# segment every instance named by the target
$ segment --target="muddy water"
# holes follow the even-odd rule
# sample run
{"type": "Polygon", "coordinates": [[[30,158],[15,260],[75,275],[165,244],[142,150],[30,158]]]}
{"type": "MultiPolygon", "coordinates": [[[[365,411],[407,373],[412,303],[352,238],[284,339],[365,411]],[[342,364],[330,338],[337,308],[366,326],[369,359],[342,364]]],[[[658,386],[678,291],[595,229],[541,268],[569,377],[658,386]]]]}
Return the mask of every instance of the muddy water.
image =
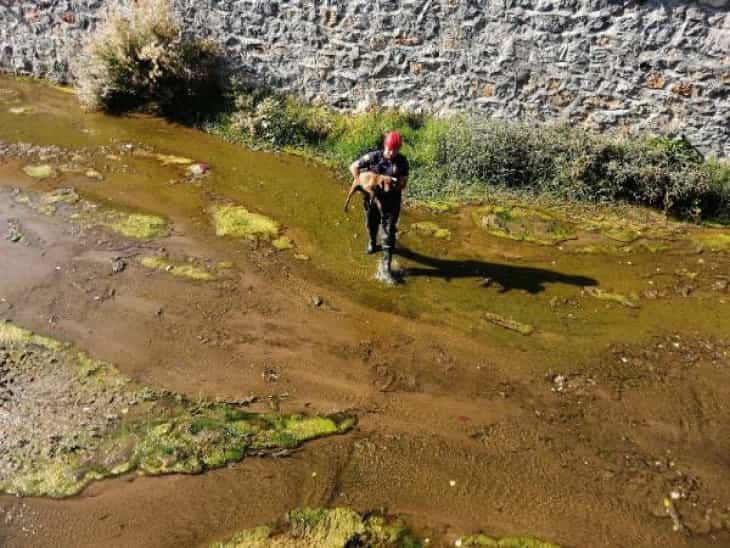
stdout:
{"type": "Polygon", "coordinates": [[[148,117],[118,118],[81,112],[69,94],[37,83],[2,80],[0,135],[2,141],[89,149],[103,182],[70,173],[38,182],[22,173],[23,166],[40,160],[9,159],[0,166],[0,185],[34,192],[72,186],[85,198],[107,206],[160,215],[169,220],[173,235],[160,241],[134,244],[95,232],[75,233],[69,218],[39,216],[8,199],[0,203],[3,218],[18,218],[39,237],[39,253],[4,245],[3,299],[15,305],[0,311],[32,328],[78,344],[145,382],[195,395],[234,397],[255,393],[273,396],[285,408],[329,412],[347,409],[361,413],[361,430],[343,440],[319,442],[288,462],[249,462],[205,477],[106,482],[73,501],[2,501],[9,523],[5,535],[16,545],[92,545],[97,537],[112,545],[192,545],[273,520],[293,506],[346,504],[360,510],[385,507],[437,538],[449,539],[452,532],[530,533],[570,545],[721,545],[729,539],[721,524],[706,526],[696,512],[724,512],[730,501],[728,466],[727,354],[720,340],[730,332],[729,296],[721,283],[730,272],[727,252],[701,252],[690,241],[697,228],[683,227],[664,252],[577,253],[570,242],[549,246],[494,237],[475,222],[473,207],[437,214],[425,208],[408,208],[403,215],[400,261],[406,283],[391,289],[373,280],[377,259],[365,256],[361,211],[341,212],[346,186],[330,171],[294,156],[249,151],[193,130],[148,117]],[[213,284],[192,284],[153,275],[134,265],[113,282],[116,298],[101,303],[92,299],[109,289],[102,264],[121,249],[150,253],[162,247],[177,257],[233,262],[232,274],[213,284]],[[296,249],[274,253],[269,244],[215,237],[211,206],[237,204],[278,221],[296,249]],[[687,515],[696,534],[675,533],[660,503],[676,484],[675,467],[687,478],[687,515]],[[210,163],[211,173],[190,183],[183,167],[125,152],[125,144],[210,163]],[[484,319],[487,312],[535,328],[526,336],[484,319]],[[626,306],[590,295],[592,288],[631,297],[639,306],[626,306]],[[433,222],[451,234],[440,239],[412,226],[420,222],[433,222]],[[324,296],[324,306],[311,306],[312,295],[324,296]],[[7,110],[20,107],[31,109],[18,115],[7,110]],[[57,265],[66,278],[54,278],[57,265]]]}

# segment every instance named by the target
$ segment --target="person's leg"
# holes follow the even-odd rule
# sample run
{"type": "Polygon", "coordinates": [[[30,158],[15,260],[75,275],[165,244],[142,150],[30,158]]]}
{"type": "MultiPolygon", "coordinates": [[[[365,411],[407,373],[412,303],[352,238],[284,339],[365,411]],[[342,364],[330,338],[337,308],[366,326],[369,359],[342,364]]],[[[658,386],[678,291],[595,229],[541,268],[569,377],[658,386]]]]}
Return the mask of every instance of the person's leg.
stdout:
{"type": "Polygon", "coordinates": [[[364,199],[363,204],[365,211],[366,223],[369,239],[366,251],[369,255],[377,251],[377,236],[379,227],[381,223],[381,215],[378,207],[366,196],[364,199]]]}
{"type": "Polygon", "coordinates": [[[393,282],[395,281],[392,275],[392,256],[396,246],[397,230],[397,226],[401,205],[401,193],[393,193],[383,205],[383,216],[382,223],[385,234],[385,238],[383,244],[382,274],[386,281],[393,282]]]}

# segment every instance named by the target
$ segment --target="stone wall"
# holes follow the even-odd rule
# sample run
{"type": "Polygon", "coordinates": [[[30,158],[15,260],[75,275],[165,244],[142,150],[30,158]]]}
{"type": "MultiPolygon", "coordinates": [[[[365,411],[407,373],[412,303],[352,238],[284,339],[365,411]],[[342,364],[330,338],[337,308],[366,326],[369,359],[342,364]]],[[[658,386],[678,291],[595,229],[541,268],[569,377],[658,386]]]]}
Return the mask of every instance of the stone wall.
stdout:
{"type": "MultiPolygon", "coordinates": [[[[345,108],[360,108],[373,103],[439,112],[477,110],[511,120],[563,120],[595,128],[684,132],[693,142],[711,154],[730,157],[730,0],[678,1],[550,0],[171,0],[189,33],[218,40],[241,75],[315,101],[345,108]]],[[[86,33],[95,26],[109,0],[0,1],[0,67],[21,74],[33,74],[63,80],[68,78],[68,62],[86,33]]]]}

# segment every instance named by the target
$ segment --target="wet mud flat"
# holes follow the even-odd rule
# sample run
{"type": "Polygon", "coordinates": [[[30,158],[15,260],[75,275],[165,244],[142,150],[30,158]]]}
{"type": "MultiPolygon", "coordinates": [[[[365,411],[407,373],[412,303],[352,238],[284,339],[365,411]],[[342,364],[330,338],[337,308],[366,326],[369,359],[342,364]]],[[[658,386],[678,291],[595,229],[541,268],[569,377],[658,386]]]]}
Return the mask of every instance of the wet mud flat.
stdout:
{"type": "Polygon", "coordinates": [[[30,113],[2,113],[0,173],[0,314],[7,337],[0,344],[2,410],[34,420],[14,420],[2,469],[3,492],[38,496],[0,495],[0,539],[7,546],[196,546],[218,542],[301,543],[339,532],[369,538],[373,524],[404,524],[388,533],[396,546],[407,534],[432,546],[453,545],[483,531],[489,538],[524,536],[566,546],[725,546],[728,542],[730,425],[727,281],[730,265],[722,228],[693,227],[634,211],[620,224],[610,215],[579,224],[577,214],[523,204],[485,204],[468,208],[413,207],[404,213],[399,261],[406,283],[387,289],[372,281],[373,260],[363,257],[358,217],[322,221],[327,210],[339,212],[345,189],[314,165],[275,155],[252,156],[205,136],[152,119],[110,119],[80,114],[66,94],[30,83],[3,82],[15,92],[12,108],[29,104],[30,113]],[[242,454],[235,435],[249,415],[356,418],[358,425],[319,439],[242,454]],[[50,490],[22,490],[22,465],[60,456],[84,455],[88,473],[74,496],[52,500],[50,490]],[[99,450],[122,429],[134,438],[111,457],[99,450]],[[96,460],[123,465],[122,451],[137,467],[103,474],[96,460]],[[148,436],[165,439],[164,450],[135,453],[148,436]],[[312,178],[302,185],[295,208],[285,198],[297,177],[312,178]],[[148,455],[161,476],[138,475],[148,455]],[[226,447],[206,464],[205,442],[226,447]],[[210,171],[198,175],[188,170],[205,159],[210,171]],[[341,524],[321,508],[340,509],[341,524]],[[167,439],[180,431],[183,442],[167,439]]]}

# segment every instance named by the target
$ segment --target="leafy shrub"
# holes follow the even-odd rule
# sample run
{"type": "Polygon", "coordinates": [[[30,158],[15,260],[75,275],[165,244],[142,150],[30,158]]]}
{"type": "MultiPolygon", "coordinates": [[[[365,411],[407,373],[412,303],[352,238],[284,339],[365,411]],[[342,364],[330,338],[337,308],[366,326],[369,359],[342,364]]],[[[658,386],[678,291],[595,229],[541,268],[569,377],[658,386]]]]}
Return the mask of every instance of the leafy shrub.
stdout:
{"type": "Polygon", "coordinates": [[[194,102],[217,96],[219,92],[220,53],[218,47],[210,42],[189,39],[183,36],[180,26],[173,15],[166,0],[139,0],[126,9],[118,6],[109,10],[104,21],[88,38],[74,66],[78,95],[83,105],[90,110],[122,111],[143,106],[155,107],[164,114],[176,114],[194,109],[194,102]]]}

